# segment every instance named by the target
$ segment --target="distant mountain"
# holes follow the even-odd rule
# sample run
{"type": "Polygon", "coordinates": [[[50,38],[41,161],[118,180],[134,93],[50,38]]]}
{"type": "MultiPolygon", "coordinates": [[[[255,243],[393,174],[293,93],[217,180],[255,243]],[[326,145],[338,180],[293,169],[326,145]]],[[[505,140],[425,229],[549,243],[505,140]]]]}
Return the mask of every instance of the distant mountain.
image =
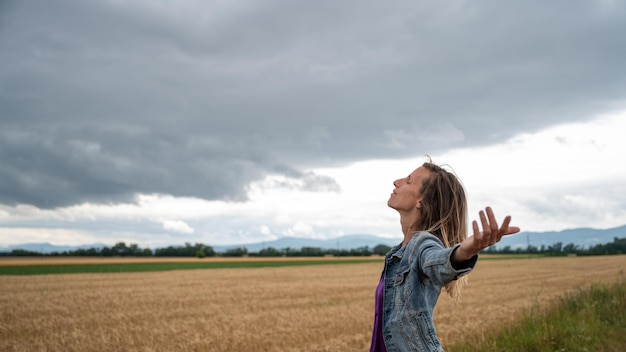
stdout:
{"type": "Polygon", "coordinates": [[[401,242],[402,238],[385,238],[372,235],[362,234],[353,234],[331,239],[324,240],[303,238],[285,237],[272,241],[263,242],[240,245],[214,246],[213,248],[218,252],[224,252],[229,249],[240,247],[245,247],[250,252],[257,252],[265,248],[272,247],[278,249],[290,248],[297,249],[304,247],[318,247],[322,249],[344,249],[348,250],[368,246],[370,250],[374,247],[380,244],[391,246],[397,245],[401,242]]]}
{"type": "Polygon", "coordinates": [[[504,237],[495,247],[499,249],[509,246],[513,249],[520,248],[527,248],[528,244],[540,248],[543,244],[547,247],[560,242],[564,245],[572,243],[582,248],[588,248],[600,244],[611,243],[615,237],[622,238],[626,238],[626,225],[619,227],[605,230],[586,228],[572,229],[555,232],[522,232],[515,235],[504,237]]]}
{"type": "MultiPolygon", "coordinates": [[[[522,232],[515,235],[504,237],[495,247],[499,249],[509,246],[513,249],[520,248],[527,248],[528,244],[540,248],[543,244],[547,247],[560,242],[564,245],[572,243],[582,248],[588,248],[595,245],[609,243],[616,237],[622,238],[626,237],[626,226],[603,230],[599,229],[584,228],[567,230],[556,232],[522,232]]],[[[324,249],[352,249],[367,246],[371,249],[377,245],[382,244],[394,246],[401,242],[402,238],[385,238],[372,235],[360,234],[356,235],[348,235],[333,239],[326,240],[286,237],[273,241],[241,245],[223,246],[213,246],[217,252],[223,252],[229,249],[240,247],[245,247],[250,252],[257,252],[262,249],[270,247],[281,249],[288,247],[298,249],[305,247],[318,247],[324,249]]]]}
{"type": "MultiPolygon", "coordinates": [[[[605,230],[586,228],[573,229],[555,232],[522,232],[515,235],[505,237],[495,246],[498,250],[510,245],[511,249],[526,248],[528,244],[540,248],[543,244],[547,247],[560,242],[564,245],[572,243],[582,248],[588,248],[593,246],[612,242],[615,237],[626,238],[626,225],[619,227],[605,230]]],[[[380,244],[394,246],[401,242],[401,238],[386,238],[373,235],[361,234],[355,234],[324,240],[301,238],[285,237],[272,241],[236,245],[212,246],[216,252],[224,252],[232,248],[243,247],[252,253],[262,249],[272,247],[280,250],[288,247],[299,250],[303,247],[318,247],[322,249],[354,249],[367,246],[370,250],[380,244]]],[[[20,249],[37,252],[46,253],[70,251],[80,249],[111,247],[105,244],[95,244],[76,246],[58,246],[47,243],[29,243],[0,248],[0,252],[9,252],[15,249],[20,249]]],[[[173,246],[181,246],[184,244],[173,244],[173,246]]]]}
{"type": "Polygon", "coordinates": [[[53,245],[49,243],[29,243],[25,244],[14,245],[7,247],[0,247],[0,252],[10,252],[15,249],[19,249],[36,252],[43,253],[50,253],[57,252],[59,253],[67,251],[73,251],[78,249],[101,248],[106,247],[111,247],[110,245],[102,244],[94,244],[75,246],[61,246],[53,245]]]}

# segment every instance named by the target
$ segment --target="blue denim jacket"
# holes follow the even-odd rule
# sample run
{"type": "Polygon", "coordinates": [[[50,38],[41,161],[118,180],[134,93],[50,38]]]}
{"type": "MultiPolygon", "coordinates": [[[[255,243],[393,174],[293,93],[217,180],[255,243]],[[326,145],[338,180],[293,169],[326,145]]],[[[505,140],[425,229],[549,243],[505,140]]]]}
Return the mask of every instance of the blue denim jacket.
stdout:
{"type": "Polygon", "coordinates": [[[433,321],[433,310],[443,286],[464,275],[468,274],[475,266],[478,256],[473,257],[465,264],[463,269],[457,270],[452,267],[450,259],[452,252],[458,245],[446,249],[438,238],[427,232],[417,232],[405,247],[399,245],[393,248],[385,257],[385,266],[383,274],[385,278],[383,305],[383,336],[387,352],[422,351],[444,351],[437,337],[433,321]]]}

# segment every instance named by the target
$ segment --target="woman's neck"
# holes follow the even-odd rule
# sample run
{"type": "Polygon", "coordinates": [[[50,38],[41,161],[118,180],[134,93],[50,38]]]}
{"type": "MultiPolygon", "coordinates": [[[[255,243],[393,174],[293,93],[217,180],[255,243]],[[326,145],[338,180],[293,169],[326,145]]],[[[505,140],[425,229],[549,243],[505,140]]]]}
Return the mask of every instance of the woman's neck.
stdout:
{"type": "Polygon", "coordinates": [[[413,235],[417,230],[417,223],[419,219],[419,212],[413,212],[406,214],[400,213],[400,221],[402,230],[404,237],[402,244],[403,247],[409,242],[413,235]]]}

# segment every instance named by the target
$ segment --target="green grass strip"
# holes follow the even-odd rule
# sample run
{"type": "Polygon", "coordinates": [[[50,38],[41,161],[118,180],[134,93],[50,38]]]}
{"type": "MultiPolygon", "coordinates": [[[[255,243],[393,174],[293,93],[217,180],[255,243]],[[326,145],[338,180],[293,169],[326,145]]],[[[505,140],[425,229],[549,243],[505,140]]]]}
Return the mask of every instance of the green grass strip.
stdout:
{"type": "MultiPolygon", "coordinates": [[[[7,266],[0,266],[0,276],[5,275],[19,276],[28,275],[65,274],[94,273],[150,272],[159,271],[206,269],[241,268],[250,268],[273,267],[320,265],[347,264],[370,263],[376,261],[371,259],[356,259],[354,260],[332,260],[270,261],[212,262],[204,262],[166,263],[129,263],[107,264],[75,264],[41,265],[7,266]]],[[[497,260],[526,259],[531,258],[527,255],[517,254],[507,254],[505,255],[496,255],[492,256],[486,255],[480,257],[480,260],[497,260]]],[[[541,255],[533,255],[532,258],[541,258],[541,255]]],[[[384,260],[381,256],[380,261],[384,260]]]]}
{"type": "Polygon", "coordinates": [[[458,343],[446,349],[450,352],[463,351],[471,352],[484,351],[623,351],[626,344],[626,282],[622,280],[612,285],[604,284],[593,284],[587,289],[580,289],[574,293],[566,295],[559,300],[556,306],[549,308],[535,307],[527,312],[524,318],[512,326],[506,327],[494,334],[458,343]]]}
{"type": "MultiPolygon", "coordinates": [[[[535,253],[529,254],[523,253],[517,254],[519,253],[512,253],[510,254],[480,254],[479,261],[492,260],[506,260],[527,259],[554,258],[554,256],[550,256],[545,254],[535,253]]],[[[567,257],[565,256],[558,256],[561,257],[567,257]]]]}
{"type": "Polygon", "coordinates": [[[376,261],[363,259],[365,260],[314,260],[292,261],[265,261],[217,262],[177,263],[132,263],[110,264],[75,264],[53,265],[11,266],[0,267],[0,275],[11,275],[15,276],[30,275],[67,274],[94,273],[114,273],[137,272],[147,272],[180,270],[211,269],[244,268],[280,267],[293,266],[327,265],[371,263],[376,261]]]}

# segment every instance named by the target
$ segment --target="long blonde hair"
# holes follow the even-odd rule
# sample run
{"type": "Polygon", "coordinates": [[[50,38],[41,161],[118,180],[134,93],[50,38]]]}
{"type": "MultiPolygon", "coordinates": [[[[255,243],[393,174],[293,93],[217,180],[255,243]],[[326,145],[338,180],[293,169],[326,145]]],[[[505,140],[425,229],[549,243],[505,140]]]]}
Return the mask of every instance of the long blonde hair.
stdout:
{"type": "MultiPolygon", "coordinates": [[[[422,213],[416,227],[417,231],[428,231],[440,239],[446,248],[454,246],[467,238],[467,202],[466,195],[463,185],[456,175],[432,163],[431,159],[422,166],[430,171],[430,176],[424,179],[421,187],[422,201],[422,213]]],[[[467,276],[463,276],[445,286],[448,295],[458,301],[462,287],[467,284],[467,276]]]]}

